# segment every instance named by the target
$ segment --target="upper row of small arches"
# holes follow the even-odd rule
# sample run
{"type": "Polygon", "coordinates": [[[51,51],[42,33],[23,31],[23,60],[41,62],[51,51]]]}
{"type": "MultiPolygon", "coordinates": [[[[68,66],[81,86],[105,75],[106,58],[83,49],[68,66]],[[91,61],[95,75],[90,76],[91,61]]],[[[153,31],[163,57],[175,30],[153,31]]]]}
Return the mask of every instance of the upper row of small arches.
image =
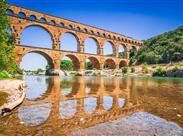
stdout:
{"type": "MultiPolygon", "coordinates": [[[[135,40],[130,40],[126,38],[122,37],[122,38],[110,35],[110,34],[103,33],[97,32],[92,31],[94,30],[89,30],[86,28],[82,29],[79,27],[73,27],[73,25],[69,25],[67,26],[62,22],[58,24],[56,24],[56,22],[54,20],[48,21],[43,17],[42,16],[39,20],[35,15],[30,15],[28,18],[24,12],[19,12],[17,16],[20,18],[25,19],[29,19],[31,21],[37,21],[41,23],[49,24],[53,26],[56,26],[72,30],[79,32],[87,33],[92,35],[96,35],[97,36],[111,39],[120,41],[133,44],[140,45],[140,46],[143,45],[141,42],[133,41],[135,40]]],[[[8,15],[11,16],[15,16],[14,12],[10,9],[8,9],[7,12],[8,15]]]]}

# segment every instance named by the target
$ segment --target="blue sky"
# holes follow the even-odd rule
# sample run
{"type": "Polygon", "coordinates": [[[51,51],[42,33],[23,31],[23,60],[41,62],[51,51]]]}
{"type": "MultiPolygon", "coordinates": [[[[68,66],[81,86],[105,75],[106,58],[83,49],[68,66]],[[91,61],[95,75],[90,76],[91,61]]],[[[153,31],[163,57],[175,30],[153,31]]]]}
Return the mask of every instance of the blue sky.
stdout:
{"type": "MultiPolygon", "coordinates": [[[[174,29],[179,26],[183,24],[183,2],[180,0],[155,0],[151,1],[139,0],[93,0],[91,1],[83,0],[27,0],[8,0],[9,3],[25,7],[31,9],[39,11],[45,13],[68,19],[90,25],[98,27],[112,31],[129,36],[142,40],[147,39],[151,37],[165,32],[174,29]]],[[[31,32],[29,32],[28,36],[25,35],[23,39],[23,43],[27,42],[31,43],[31,38],[30,36],[31,32]]],[[[49,40],[39,40],[44,42],[44,44],[48,43],[50,45],[49,40]]],[[[31,66],[29,65],[28,69],[36,68],[35,66],[31,66]]],[[[40,62],[39,63],[38,63],[40,67],[44,67],[40,62]]],[[[67,44],[66,40],[64,44],[67,44]]],[[[26,64],[23,65],[26,66],[26,64]]]]}

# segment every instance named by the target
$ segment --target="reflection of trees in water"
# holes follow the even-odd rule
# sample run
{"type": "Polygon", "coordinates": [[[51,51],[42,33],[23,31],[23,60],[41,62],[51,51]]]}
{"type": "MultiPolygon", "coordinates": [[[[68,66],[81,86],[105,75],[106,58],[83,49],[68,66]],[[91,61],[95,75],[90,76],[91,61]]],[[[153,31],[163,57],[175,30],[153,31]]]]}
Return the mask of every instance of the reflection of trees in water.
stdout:
{"type": "Polygon", "coordinates": [[[62,82],[60,86],[61,86],[62,89],[67,89],[72,88],[73,84],[71,82],[67,81],[63,82],[62,82]]]}
{"type": "Polygon", "coordinates": [[[78,80],[78,77],[70,77],[68,78],[63,78],[62,82],[61,80],[61,86],[60,84],[61,90],[62,91],[66,93],[65,95],[72,95],[76,94],[80,87],[80,80],[78,80]]]}
{"type": "MultiPolygon", "coordinates": [[[[41,77],[37,77],[36,79],[37,81],[37,82],[41,83],[39,82],[43,82],[43,78],[41,77]]],[[[45,79],[45,78],[44,77],[44,79],[45,79]]]]}

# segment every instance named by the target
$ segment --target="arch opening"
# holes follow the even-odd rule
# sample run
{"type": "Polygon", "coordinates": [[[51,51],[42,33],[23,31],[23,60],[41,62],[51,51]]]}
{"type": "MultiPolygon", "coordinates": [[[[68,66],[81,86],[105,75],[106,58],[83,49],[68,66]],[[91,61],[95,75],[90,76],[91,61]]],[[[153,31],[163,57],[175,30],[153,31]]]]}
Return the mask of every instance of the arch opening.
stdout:
{"type": "Polygon", "coordinates": [[[121,58],[126,58],[126,47],[124,45],[120,45],[119,48],[118,57],[121,58]]]}
{"type": "Polygon", "coordinates": [[[135,57],[137,54],[137,49],[133,46],[131,46],[129,52],[130,50],[130,65],[132,65],[136,62],[135,57]]]}
{"type": "Polygon", "coordinates": [[[96,39],[92,38],[88,38],[86,39],[85,39],[84,43],[85,49],[85,53],[96,54],[97,54],[97,50],[99,45],[96,39]]]}
{"type": "Polygon", "coordinates": [[[89,70],[96,69],[100,69],[100,63],[98,59],[94,57],[90,57],[86,60],[85,65],[85,69],[89,70]]]}
{"type": "Polygon", "coordinates": [[[9,9],[6,10],[7,15],[11,16],[15,15],[14,14],[13,10],[9,9]]]}
{"type": "Polygon", "coordinates": [[[115,69],[116,67],[115,61],[112,59],[107,59],[104,63],[104,69],[115,69]]]}
{"type": "Polygon", "coordinates": [[[27,26],[22,32],[20,38],[20,44],[23,45],[35,47],[46,48],[48,48],[52,49],[53,44],[52,37],[51,33],[48,30],[41,26],[37,25],[30,25],[32,26],[27,26]]]}
{"type": "Polygon", "coordinates": [[[70,32],[67,32],[65,33],[61,36],[60,43],[61,46],[60,47],[61,50],[70,51],[74,51],[74,52],[78,51],[79,47],[79,41],[78,37],[74,34],[70,32]]]}
{"type": "Polygon", "coordinates": [[[30,73],[28,72],[35,74],[48,74],[54,67],[53,61],[51,57],[47,54],[43,52],[39,51],[31,51],[27,53],[21,58],[20,67],[22,69],[27,73],[30,73]],[[31,57],[31,62],[30,60],[31,57]]]}
{"type": "Polygon", "coordinates": [[[46,23],[47,22],[45,18],[42,17],[40,20],[41,23],[46,23]]]}
{"type": "Polygon", "coordinates": [[[73,71],[71,70],[78,71],[80,68],[80,64],[79,60],[76,56],[69,54],[67,55],[65,55],[61,60],[60,67],[62,70],[73,71]]]}
{"type": "Polygon", "coordinates": [[[62,23],[59,23],[59,27],[64,27],[64,23],[60,22],[62,23]]]}
{"type": "Polygon", "coordinates": [[[123,60],[121,62],[120,60],[119,67],[119,68],[126,67],[127,66],[127,62],[123,60]]]}
{"type": "Polygon", "coordinates": [[[114,56],[114,45],[110,42],[105,42],[104,45],[104,55],[107,56],[114,56]]]}
{"type": "Polygon", "coordinates": [[[36,19],[37,19],[35,15],[32,15],[28,18],[32,21],[36,21],[36,19]]]}
{"type": "Polygon", "coordinates": [[[18,15],[20,18],[25,19],[26,17],[25,13],[21,12],[19,12],[18,15]]]}
{"type": "Polygon", "coordinates": [[[55,26],[55,24],[56,24],[54,20],[51,20],[50,23],[50,25],[55,26]]]}

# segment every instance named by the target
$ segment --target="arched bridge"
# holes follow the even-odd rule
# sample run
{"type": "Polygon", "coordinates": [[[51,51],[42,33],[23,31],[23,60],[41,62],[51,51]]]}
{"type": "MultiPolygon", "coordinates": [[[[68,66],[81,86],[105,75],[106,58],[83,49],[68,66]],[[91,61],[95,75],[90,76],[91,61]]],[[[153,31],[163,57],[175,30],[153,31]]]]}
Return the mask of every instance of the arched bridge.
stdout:
{"type": "Polygon", "coordinates": [[[28,53],[33,52],[43,55],[54,70],[60,70],[60,60],[65,56],[69,57],[73,62],[75,70],[83,70],[86,60],[89,59],[92,63],[94,68],[99,69],[103,69],[105,63],[107,63],[110,69],[116,69],[120,68],[129,64],[130,52],[130,48],[134,48],[137,52],[140,47],[143,46],[143,42],[123,35],[101,29],[91,26],[83,24],[69,20],[53,16],[45,14],[35,11],[23,8],[18,6],[10,5],[10,8],[6,11],[10,18],[12,33],[14,34],[16,47],[15,48],[16,63],[19,65],[24,55],[28,53]],[[23,30],[31,26],[38,26],[44,28],[50,35],[52,39],[53,44],[52,49],[43,48],[39,47],[34,47],[26,45],[20,45],[20,38],[23,30]],[[65,51],[60,48],[60,37],[65,33],[70,33],[76,37],[77,41],[77,51],[75,52],[69,51],[65,51]],[[97,53],[93,54],[85,53],[85,47],[84,42],[86,38],[90,38],[94,39],[97,44],[97,53]],[[109,56],[104,55],[104,42],[108,42],[112,45],[113,53],[109,56]],[[120,45],[124,47],[124,58],[119,57],[119,49],[120,45]]]}

